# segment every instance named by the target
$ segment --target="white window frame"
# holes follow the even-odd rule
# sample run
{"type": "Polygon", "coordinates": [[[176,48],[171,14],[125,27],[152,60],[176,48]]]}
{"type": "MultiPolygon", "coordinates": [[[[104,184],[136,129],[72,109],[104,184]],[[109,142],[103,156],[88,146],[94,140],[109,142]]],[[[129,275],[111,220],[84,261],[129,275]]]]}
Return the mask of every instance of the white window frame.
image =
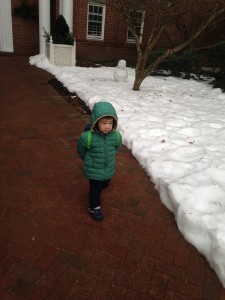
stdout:
{"type": "MultiPolygon", "coordinates": [[[[139,27],[140,27],[140,33],[139,38],[140,36],[140,42],[142,42],[142,38],[143,34],[144,25],[145,11],[136,11],[136,13],[141,13],[142,15],[142,19],[141,23],[139,27]]],[[[127,42],[130,43],[135,43],[135,39],[134,38],[131,34],[129,29],[128,27],[127,34],[127,42]]],[[[130,14],[134,12],[135,11],[131,11],[129,12],[130,14]]]]}
{"type": "MultiPolygon", "coordinates": [[[[104,40],[104,36],[105,22],[106,6],[107,5],[91,2],[92,1],[88,2],[87,19],[87,28],[86,37],[87,39],[96,40],[104,40]],[[102,9],[102,23],[101,34],[99,35],[93,35],[88,32],[89,30],[89,8],[90,6],[97,7],[101,7],[102,9]]],[[[96,16],[98,15],[97,13],[96,16]]]]}

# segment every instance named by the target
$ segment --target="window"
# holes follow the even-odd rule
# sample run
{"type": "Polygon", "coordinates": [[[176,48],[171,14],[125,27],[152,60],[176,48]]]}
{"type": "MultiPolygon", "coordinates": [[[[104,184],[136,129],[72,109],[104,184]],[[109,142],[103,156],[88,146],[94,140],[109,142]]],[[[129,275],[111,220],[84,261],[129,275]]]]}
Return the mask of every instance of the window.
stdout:
{"type": "Polygon", "coordinates": [[[88,11],[87,30],[87,37],[88,39],[92,39],[103,40],[104,36],[105,15],[105,5],[89,3],[88,6],[88,11]]]}
{"type": "MultiPolygon", "coordinates": [[[[144,12],[142,11],[130,11],[130,18],[133,25],[135,29],[136,34],[140,37],[140,42],[142,39],[143,30],[144,24],[144,12]]],[[[127,37],[127,42],[135,43],[135,40],[128,28],[127,37]]]]}

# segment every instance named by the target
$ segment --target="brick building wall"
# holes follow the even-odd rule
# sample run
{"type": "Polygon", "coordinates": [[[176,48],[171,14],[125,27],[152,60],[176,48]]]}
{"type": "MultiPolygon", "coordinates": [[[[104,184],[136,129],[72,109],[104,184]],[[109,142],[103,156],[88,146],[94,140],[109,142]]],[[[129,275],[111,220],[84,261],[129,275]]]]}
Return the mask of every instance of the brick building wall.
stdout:
{"type": "MultiPolygon", "coordinates": [[[[26,56],[33,55],[39,53],[39,34],[38,17],[36,18],[23,18],[19,16],[14,16],[13,11],[14,7],[22,2],[18,0],[12,0],[12,20],[13,36],[14,54],[19,55],[26,56]]],[[[28,3],[32,5],[36,5],[38,8],[38,1],[34,1],[28,0],[28,3]]]]}
{"type": "MultiPolygon", "coordinates": [[[[76,57],[77,61],[87,61],[107,63],[115,63],[124,58],[129,64],[134,64],[136,60],[136,48],[135,44],[127,43],[127,27],[122,17],[119,12],[109,6],[106,7],[104,40],[92,40],[86,38],[87,22],[88,0],[73,0],[73,10],[74,14],[73,23],[73,31],[77,45],[76,57]]],[[[34,55],[39,53],[39,31],[38,18],[34,19],[30,18],[26,19],[12,15],[14,52],[18,55],[34,55]]],[[[50,0],[51,6],[51,27],[53,24],[55,19],[59,14],[59,0],[50,0]]],[[[146,32],[151,26],[151,18],[147,16],[149,12],[145,12],[145,19],[143,37],[143,46],[146,42],[147,36],[146,32]]],[[[162,35],[158,43],[158,47],[165,47],[169,45],[166,35],[162,35]]],[[[169,28],[173,33],[172,40],[178,39],[179,35],[178,31],[174,28],[169,28]]],[[[34,4],[38,9],[38,0],[27,0],[29,4],[34,4]]],[[[17,4],[21,3],[21,0],[12,0],[12,10],[17,4]]]]}
{"type": "Polygon", "coordinates": [[[136,60],[136,50],[134,45],[125,47],[121,45],[93,42],[95,41],[78,41],[77,44],[77,59],[82,61],[83,60],[102,63],[109,63],[114,64],[119,61],[117,60],[123,59],[128,60],[129,64],[133,64],[136,60]]]}
{"type": "MultiPolygon", "coordinates": [[[[74,17],[73,30],[77,45],[77,60],[105,62],[115,62],[121,59],[125,59],[131,62],[134,62],[136,58],[136,48],[134,44],[127,44],[126,41],[127,29],[122,18],[118,12],[107,7],[106,12],[105,32],[104,41],[95,41],[86,39],[87,16],[88,4],[88,0],[74,0],[73,5],[74,17]]],[[[17,55],[34,55],[39,53],[39,30],[38,19],[27,18],[27,19],[12,15],[14,52],[17,55]]],[[[52,19],[56,18],[59,14],[59,0],[51,0],[51,15],[52,19]]],[[[38,0],[28,0],[28,3],[38,7],[38,0]]],[[[12,0],[12,9],[21,2],[20,0],[12,0]]],[[[50,20],[52,25],[54,20],[50,20]]]]}
{"type": "Polygon", "coordinates": [[[88,1],[80,0],[74,0],[74,34],[76,39],[77,45],[77,60],[85,60],[101,62],[116,62],[120,59],[125,59],[134,62],[136,58],[136,48],[134,44],[127,44],[126,41],[127,32],[127,28],[120,14],[115,10],[108,7],[106,8],[105,25],[104,36],[104,40],[91,40],[86,38],[87,22],[88,1]]]}

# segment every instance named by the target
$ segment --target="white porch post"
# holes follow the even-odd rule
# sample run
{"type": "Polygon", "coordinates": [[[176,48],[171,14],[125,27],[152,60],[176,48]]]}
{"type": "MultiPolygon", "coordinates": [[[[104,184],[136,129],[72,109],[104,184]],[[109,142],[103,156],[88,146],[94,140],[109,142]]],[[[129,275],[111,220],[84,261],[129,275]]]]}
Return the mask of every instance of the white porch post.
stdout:
{"type": "Polygon", "coordinates": [[[5,0],[1,0],[0,3],[0,51],[5,52],[12,52],[14,51],[13,44],[12,23],[11,8],[11,1],[5,0]]]}
{"type": "Polygon", "coordinates": [[[50,33],[50,0],[39,0],[39,40],[40,50],[40,54],[45,54],[45,39],[43,36],[44,34],[43,27],[45,28],[46,32],[50,33]]]}
{"type": "Polygon", "coordinates": [[[61,0],[60,5],[61,8],[62,6],[62,11],[61,13],[64,17],[69,27],[69,31],[72,32],[73,32],[73,0],[61,0]]]}
{"type": "Polygon", "coordinates": [[[63,0],[60,0],[59,3],[59,14],[62,15],[63,15],[63,0]]]}

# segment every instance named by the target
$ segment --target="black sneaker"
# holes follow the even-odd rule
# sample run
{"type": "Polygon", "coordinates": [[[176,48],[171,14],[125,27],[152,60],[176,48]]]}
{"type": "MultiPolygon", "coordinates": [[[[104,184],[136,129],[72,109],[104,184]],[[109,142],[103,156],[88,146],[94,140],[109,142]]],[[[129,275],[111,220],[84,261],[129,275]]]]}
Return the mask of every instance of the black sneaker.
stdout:
{"type": "Polygon", "coordinates": [[[103,220],[103,216],[101,212],[101,208],[99,207],[95,207],[97,208],[89,208],[89,212],[92,218],[97,221],[103,220]]]}

